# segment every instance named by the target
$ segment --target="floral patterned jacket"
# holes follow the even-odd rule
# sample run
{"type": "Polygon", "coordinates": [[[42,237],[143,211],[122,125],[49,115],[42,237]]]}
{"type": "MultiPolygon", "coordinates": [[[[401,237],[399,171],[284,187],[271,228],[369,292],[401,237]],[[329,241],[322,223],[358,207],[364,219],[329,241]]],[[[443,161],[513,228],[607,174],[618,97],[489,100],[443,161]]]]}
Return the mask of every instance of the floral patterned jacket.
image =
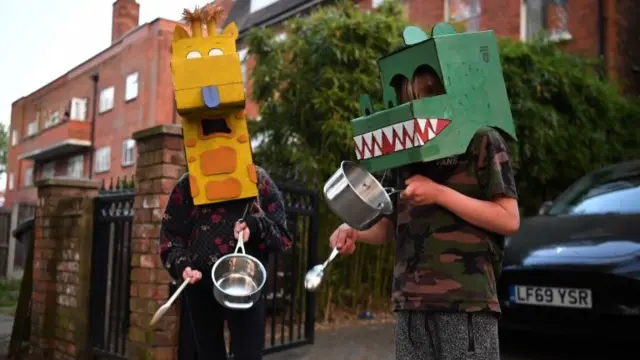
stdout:
{"type": "Polygon", "coordinates": [[[185,268],[189,267],[203,272],[203,278],[209,278],[208,274],[218,258],[235,251],[236,241],[233,231],[235,224],[243,215],[251,234],[245,245],[246,252],[265,262],[268,252],[276,252],[285,251],[292,246],[293,240],[287,229],[285,207],[281,193],[264,169],[257,167],[259,194],[258,199],[244,199],[200,206],[194,206],[192,199],[187,172],[177,183],[171,193],[163,218],[160,233],[160,254],[162,262],[173,278],[180,279],[185,268]]]}

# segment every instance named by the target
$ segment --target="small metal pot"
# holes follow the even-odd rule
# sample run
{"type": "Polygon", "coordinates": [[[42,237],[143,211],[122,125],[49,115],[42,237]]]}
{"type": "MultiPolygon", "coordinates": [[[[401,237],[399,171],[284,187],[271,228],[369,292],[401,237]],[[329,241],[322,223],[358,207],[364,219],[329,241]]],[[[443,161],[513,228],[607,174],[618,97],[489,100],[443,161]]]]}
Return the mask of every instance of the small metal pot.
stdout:
{"type": "Polygon", "coordinates": [[[370,228],[383,217],[393,212],[393,205],[389,195],[399,190],[383,187],[375,177],[358,164],[348,161],[343,161],[337,171],[325,183],[323,191],[328,205],[334,214],[347,224],[358,230],[365,230],[370,228]]]}
{"type": "Polygon", "coordinates": [[[242,232],[239,235],[238,242],[234,253],[226,255],[219,259],[212,268],[211,274],[213,282],[213,290],[215,299],[222,305],[227,308],[234,310],[242,310],[251,308],[260,298],[262,289],[266,282],[267,274],[265,269],[261,262],[254,257],[246,254],[243,243],[242,232]]]}

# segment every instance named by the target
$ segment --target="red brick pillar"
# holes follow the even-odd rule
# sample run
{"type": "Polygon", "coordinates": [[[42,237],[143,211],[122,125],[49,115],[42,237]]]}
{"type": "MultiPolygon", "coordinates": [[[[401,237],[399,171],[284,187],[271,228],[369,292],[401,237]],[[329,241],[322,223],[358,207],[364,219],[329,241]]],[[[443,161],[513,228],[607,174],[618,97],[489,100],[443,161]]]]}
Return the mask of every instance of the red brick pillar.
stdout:
{"type": "Polygon", "coordinates": [[[30,351],[32,359],[84,359],[87,355],[89,306],[90,268],[92,237],[93,201],[101,184],[90,180],[50,179],[38,182],[38,199],[35,218],[35,228],[31,325],[31,342],[30,351]]]}
{"type": "Polygon", "coordinates": [[[168,298],[171,279],[160,261],[158,241],[161,222],[170,193],[177,180],[186,172],[181,127],[176,125],[160,125],[134,133],[138,155],[136,174],[136,196],[134,204],[131,286],[131,324],[129,332],[129,359],[160,359],[165,360],[176,359],[178,324],[178,303],[174,304],[172,309],[152,328],[148,325],[154,313],[168,298]]]}

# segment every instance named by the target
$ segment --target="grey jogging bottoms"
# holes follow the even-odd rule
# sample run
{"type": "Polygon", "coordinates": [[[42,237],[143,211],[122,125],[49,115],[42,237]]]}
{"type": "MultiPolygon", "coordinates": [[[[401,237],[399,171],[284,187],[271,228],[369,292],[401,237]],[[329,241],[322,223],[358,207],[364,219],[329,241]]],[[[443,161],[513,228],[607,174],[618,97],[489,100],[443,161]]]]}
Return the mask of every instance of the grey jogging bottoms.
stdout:
{"type": "Polygon", "coordinates": [[[493,313],[459,313],[408,311],[401,311],[396,313],[396,360],[499,360],[498,317],[493,313]]]}

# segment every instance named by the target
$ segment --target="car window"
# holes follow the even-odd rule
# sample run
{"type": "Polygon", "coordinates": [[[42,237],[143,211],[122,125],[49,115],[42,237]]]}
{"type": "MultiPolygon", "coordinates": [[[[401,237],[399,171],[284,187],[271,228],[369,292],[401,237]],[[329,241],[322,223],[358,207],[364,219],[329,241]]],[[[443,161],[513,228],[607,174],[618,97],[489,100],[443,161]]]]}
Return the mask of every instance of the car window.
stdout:
{"type": "Polygon", "coordinates": [[[576,215],[597,214],[618,213],[623,214],[636,213],[640,213],[640,178],[631,178],[612,181],[584,188],[578,192],[574,192],[574,196],[569,199],[565,198],[564,201],[556,203],[549,211],[549,215],[576,215]]]}

